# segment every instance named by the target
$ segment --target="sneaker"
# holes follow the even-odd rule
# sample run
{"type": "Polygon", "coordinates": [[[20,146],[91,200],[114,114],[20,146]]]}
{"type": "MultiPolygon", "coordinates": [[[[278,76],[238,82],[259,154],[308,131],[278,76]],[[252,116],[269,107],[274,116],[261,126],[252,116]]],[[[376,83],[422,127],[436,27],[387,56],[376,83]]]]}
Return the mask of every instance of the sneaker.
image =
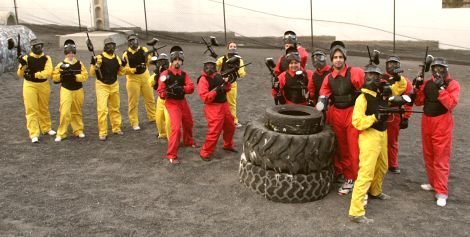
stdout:
{"type": "Polygon", "coordinates": [[[31,140],[32,143],[38,143],[39,142],[38,137],[32,137],[31,140]]]}
{"type": "Polygon", "coordinates": [[[102,141],[106,141],[107,137],[108,136],[99,136],[99,140],[102,141]]]}
{"type": "Polygon", "coordinates": [[[196,148],[200,148],[201,146],[195,143],[186,147],[196,148]]]}
{"type": "Polygon", "coordinates": [[[347,180],[347,181],[343,183],[343,184],[338,190],[338,194],[341,195],[345,195],[349,194],[352,190],[354,186],[354,181],[352,180],[347,180]]]}
{"type": "Polygon", "coordinates": [[[169,159],[170,164],[177,165],[181,163],[177,160],[179,159],[174,158],[173,159],[169,159]]]}
{"type": "Polygon", "coordinates": [[[364,224],[369,224],[374,222],[374,220],[372,219],[370,219],[365,216],[350,216],[350,220],[355,223],[364,224]]]}
{"type": "Polygon", "coordinates": [[[133,129],[135,131],[137,131],[141,129],[140,126],[136,125],[138,126],[134,126],[133,129]]]}
{"type": "Polygon", "coordinates": [[[244,126],[240,123],[235,123],[235,127],[237,127],[238,128],[244,126]]]}
{"type": "Polygon", "coordinates": [[[200,154],[200,158],[204,161],[208,162],[212,160],[213,159],[209,156],[210,157],[205,157],[201,155],[200,154]]]}
{"type": "Polygon", "coordinates": [[[437,205],[441,207],[445,207],[446,205],[446,199],[444,198],[438,198],[436,202],[437,205]]]}
{"type": "Polygon", "coordinates": [[[421,189],[422,189],[426,191],[432,191],[435,189],[429,184],[421,184],[421,189]]]}
{"type": "Polygon", "coordinates": [[[160,135],[156,138],[161,139],[167,139],[167,136],[165,135],[166,136],[160,135]]]}
{"type": "Polygon", "coordinates": [[[391,167],[388,169],[391,173],[396,174],[400,174],[401,172],[400,168],[398,167],[391,167]]]}
{"type": "Polygon", "coordinates": [[[367,196],[370,196],[371,199],[386,200],[392,199],[391,198],[391,196],[383,193],[380,193],[380,194],[376,196],[368,194],[370,195],[367,196]]]}
{"type": "Polygon", "coordinates": [[[230,151],[231,152],[238,153],[238,151],[236,149],[232,148],[225,148],[224,146],[223,150],[230,151]]]}
{"type": "Polygon", "coordinates": [[[46,133],[51,136],[56,135],[56,132],[54,130],[50,130],[46,133]]]}
{"type": "Polygon", "coordinates": [[[115,135],[121,135],[125,134],[121,131],[117,131],[119,132],[114,132],[115,135]]]}
{"type": "Polygon", "coordinates": [[[85,138],[85,134],[83,133],[81,133],[77,136],[80,138],[85,138]]]}
{"type": "Polygon", "coordinates": [[[60,142],[63,140],[59,137],[56,137],[54,141],[56,142],[60,142]]]}

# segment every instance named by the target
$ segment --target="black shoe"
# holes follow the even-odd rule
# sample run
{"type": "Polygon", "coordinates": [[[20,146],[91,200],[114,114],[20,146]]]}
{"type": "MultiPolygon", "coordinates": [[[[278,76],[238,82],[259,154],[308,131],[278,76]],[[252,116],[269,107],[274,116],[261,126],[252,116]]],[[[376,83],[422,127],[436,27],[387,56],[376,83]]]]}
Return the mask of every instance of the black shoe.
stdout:
{"type": "Polygon", "coordinates": [[[238,153],[238,151],[236,149],[232,148],[225,148],[224,146],[223,150],[230,151],[231,152],[238,153]]]}
{"type": "Polygon", "coordinates": [[[204,161],[208,162],[212,160],[213,159],[209,156],[210,157],[204,157],[201,155],[200,154],[200,158],[204,161]]]}
{"type": "Polygon", "coordinates": [[[396,174],[400,174],[401,172],[400,168],[398,167],[391,167],[388,169],[391,173],[396,174]]]}
{"type": "Polygon", "coordinates": [[[369,194],[369,196],[368,194],[369,198],[374,199],[383,200],[387,200],[391,199],[391,196],[388,195],[383,193],[381,193],[377,196],[376,196],[369,194]]]}

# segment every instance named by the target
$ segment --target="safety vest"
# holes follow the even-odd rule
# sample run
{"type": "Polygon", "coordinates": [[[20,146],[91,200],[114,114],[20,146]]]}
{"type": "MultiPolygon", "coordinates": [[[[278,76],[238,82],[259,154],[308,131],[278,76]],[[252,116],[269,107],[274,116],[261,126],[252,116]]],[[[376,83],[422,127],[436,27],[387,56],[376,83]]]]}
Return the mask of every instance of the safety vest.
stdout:
{"type": "MultiPolygon", "coordinates": [[[[220,74],[216,74],[213,78],[211,78],[208,76],[205,77],[209,84],[209,91],[213,90],[215,88],[220,85],[224,83],[224,81],[221,75],[220,74]]],[[[224,103],[228,100],[227,99],[226,93],[221,94],[219,93],[218,92],[213,102],[216,103],[224,103]]]]}
{"type": "Polygon", "coordinates": [[[338,75],[334,79],[331,73],[328,77],[328,81],[330,88],[332,92],[331,99],[335,107],[341,109],[345,109],[354,105],[357,95],[354,87],[351,81],[351,75],[350,71],[351,67],[348,67],[345,77],[338,75]]]}
{"type": "Polygon", "coordinates": [[[324,79],[332,70],[330,69],[325,71],[321,74],[319,74],[315,69],[313,76],[313,80],[315,88],[315,91],[314,98],[318,98],[320,95],[319,93],[324,79]]]}
{"type": "MultiPolygon", "coordinates": [[[[77,83],[75,74],[76,75],[81,73],[81,64],[79,60],[76,60],[78,61],[74,64],[70,64],[70,69],[76,71],[73,75],[67,75],[61,76],[61,86],[69,90],[77,90],[82,88],[83,86],[81,82],[78,82],[77,83]]],[[[63,62],[61,63],[67,64],[67,62],[63,62]]]]}
{"type": "MultiPolygon", "coordinates": [[[[388,107],[388,102],[381,99],[381,96],[377,95],[377,97],[375,97],[367,93],[363,93],[366,99],[367,103],[367,108],[365,114],[367,115],[371,115],[378,114],[378,112],[379,106],[386,107],[388,107]]],[[[385,120],[376,122],[370,127],[380,131],[386,131],[387,129],[387,120],[385,119],[385,120]]]]}
{"type": "Polygon", "coordinates": [[[103,78],[99,80],[105,84],[111,85],[112,84],[117,80],[117,77],[120,65],[118,60],[117,57],[110,59],[101,54],[102,58],[102,63],[100,67],[101,73],[102,71],[103,78]]]}
{"type": "MultiPolygon", "coordinates": [[[[138,64],[139,65],[143,63],[145,64],[146,63],[146,59],[144,50],[140,47],[134,54],[127,50],[127,56],[130,69],[131,68],[136,68],[138,64]]],[[[137,72],[134,74],[141,74],[145,72],[137,73],[137,72]]]]}
{"type": "MultiPolygon", "coordinates": [[[[46,57],[48,56],[44,55],[38,58],[30,56],[27,57],[27,64],[30,71],[31,75],[33,75],[37,72],[43,71],[48,58],[46,57]]],[[[46,79],[39,79],[34,77],[33,79],[27,78],[24,79],[26,80],[37,83],[44,82],[48,80],[46,79]]]]}
{"type": "Polygon", "coordinates": [[[448,111],[442,104],[438,99],[439,93],[439,87],[434,83],[430,81],[426,85],[424,89],[425,97],[424,106],[423,110],[426,115],[433,117],[438,116],[444,114],[448,111]]]}
{"type": "Polygon", "coordinates": [[[306,100],[306,95],[308,82],[307,73],[304,71],[301,76],[294,75],[296,76],[292,77],[287,71],[285,74],[285,84],[283,88],[284,94],[287,100],[291,101],[295,103],[305,103],[307,99],[306,100]]]}
{"type": "MultiPolygon", "coordinates": [[[[171,70],[167,70],[168,74],[168,78],[166,79],[164,83],[165,83],[167,88],[172,87],[179,87],[183,88],[185,85],[185,80],[186,74],[183,70],[180,75],[175,75],[171,70]]],[[[177,95],[169,94],[168,93],[167,98],[169,98],[177,100],[183,100],[184,98],[184,93],[180,94],[182,95],[177,95]]]]}

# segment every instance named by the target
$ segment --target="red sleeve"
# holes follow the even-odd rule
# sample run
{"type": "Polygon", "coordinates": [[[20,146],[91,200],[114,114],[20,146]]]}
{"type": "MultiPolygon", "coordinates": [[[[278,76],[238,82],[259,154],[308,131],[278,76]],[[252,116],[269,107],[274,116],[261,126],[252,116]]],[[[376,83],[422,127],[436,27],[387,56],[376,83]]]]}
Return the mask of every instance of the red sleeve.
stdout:
{"type": "Polygon", "coordinates": [[[301,68],[303,71],[306,67],[306,66],[308,59],[308,53],[305,48],[299,46],[297,49],[301,58],[301,68]]]}
{"type": "Polygon", "coordinates": [[[457,106],[459,98],[460,92],[460,86],[458,82],[454,80],[450,80],[448,87],[443,90],[440,90],[439,93],[438,99],[444,107],[450,111],[451,110],[452,110],[457,106]]]}
{"type": "Polygon", "coordinates": [[[205,104],[212,103],[215,98],[217,94],[217,92],[215,91],[209,91],[209,84],[205,76],[201,76],[200,80],[199,78],[198,88],[198,92],[200,97],[205,104]]]}
{"type": "Polygon", "coordinates": [[[364,81],[365,75],[364,70],[358,67],[352,67],[350,71],[351,73],[351,81],[356,90],[360,90],[364,85],[365,79],[364,81]]]}
{"type": "Polygon", "coordinates": [[[166,97],[166,84],[159,79],[163,76],[167,76],[168,74],[166,70],[164,71],[160,74],[160,78],[158,78],[158,91],[157,89],[158,95],[161,97],[159,98],[165,99],[166,97]]]}
{"type": "Polygon", "coordinates": [[[308,82],[307,89],[309,94],[309,98],[312,99],[317,99],[314,97],[318,97],[318,95],[315,95],[315,87],[313,79],[313,72],[309,70],[307,70],[307,74],[308,82]]]}
{"type": "Polygon", "coordinates": [[[318,96],[324,96],[328,97],[332,94],[329,86],[328,79],[328,78],[331,73],[330,73],[326,75],[321,86],[320,91],[318,96]]]}
{"type": "Polygon", "coordinates": [[[278,58],[278,60],[275,67],[274,72],[275,75],[278,76],[282,73],[280,70],[280,68],[282,56],[278,58]]]}
{"type": "Polygon", "coordinates": [[[225,91],[228,92],[230,91],[232,87],[231,83],[226,83],[225,86],[225,91]]]}
{"type": "Polygon", "coordinates": [[[183,87],[185,94],[192,94],[194,91],[194,85],[192,81],[191,81],[189,76],[188,73],[184,73],[186,74],[185,81],[185,86],[183,87]]]}
{"type": "Polygon", "coordinates": [[[416,106],[420,106],[424,105],[425,96],[424,91],[425,86],[432,80],[430,79],[428,79],[422,84],[420,88],[416,93],[416,97],[414,103],[416,106]]]}

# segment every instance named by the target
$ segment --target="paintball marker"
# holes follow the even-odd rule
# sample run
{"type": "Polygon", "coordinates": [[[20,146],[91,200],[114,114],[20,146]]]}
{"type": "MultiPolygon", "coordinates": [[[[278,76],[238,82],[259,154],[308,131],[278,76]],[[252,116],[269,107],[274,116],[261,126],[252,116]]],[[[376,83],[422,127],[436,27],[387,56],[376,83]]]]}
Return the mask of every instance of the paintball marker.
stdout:
{"type": "MultiPolygon", "coordinates": [[[[235,76],[229,76],[237,72],[239,69],[247,66],[251,64],[251,62],[246,64],[245,64],[241,66],[237,66],[229,69],[221,73],[222,78],[229,77],[231,78],[228,82],[232,83],[236,81],[237,77],[235,76]]],[[[225,85],[226,83],[224,80],[224,82],[212,89],[211,91],[213,91],[217,90],[217,88],[226,86],[225,85]]]]}
{"type": "Polygon", "coordinates": [[[212,58],[217,59],[218,55],[215,52],[215,51],[212,46],[219,46],[218,42],[217,42],[215,37],[214,36],[210,36],[210,45],[201,35],[201,38],[206,46],[207,47],[206,52],[205,50],[203,54],[204,54],[209,51],[212,58]]]}
{"type": "Polygon", "coordinates": [[[415,113],[423,113],[422,111],[406,110],[402,107],[408,104],[409,106],[412,102],[412,100],[410,96],[406,95],[402,95],[400,96],[392,96],[388,98],[388,101],[392,107],[379,107],[379,113],[382,114],[398,113],[401,117],[404,113],[408,112],[415,113]]]}
{"type": "Polygon", "coordinates": [[[285,104],[286,101],[285,100],[281,92],[280,93],[279,81],[278,77],[275,75],[274,70],[274,69],[276,65],[273,59],[274,58],[266,58],[265,61],[265,63],[271,75],[271,79],[272,89],[274,89],[276,93],[274,100],[275,105],[281,104],[285,104]]]}
{"type": "MultiPolygon", "coordinates": [[[[167,45],[162,46],[158,47],[156,46],[159,41],[157,38],[152,38],[152,40],[151,40],[146,43],[147,45],[152,47],[152,49],[145,53],[145,57],[146,57],[150,54],[152,54],[152,61],[154,56],[158,57],[159,55],[158,50],[163,48],[167,46],[167,45]]],[[[156,59],[155,60],[156,62],[156,59]]]]}
{"type": "Polygon", "coordinates": [[[60,69],[62,70],[61,75],[64,76],[76,75],[81,73],[81,70],[75,70],[71,69],[71,65],[67,63],[64,63],[60,65],[60,69]]]}
{"type": "MultiPolygon", "coordinates": [[[[94,51],[94,47],[89,36],[88,31],[86,31],[87,38],[86,43],[87,47],[89,52],[92,52],[94,58],[96,59],[96,55],[94,51]]],[[[97,79],[101,80],[103,78],[102,73],[100,69],[99,65],[95,65],[95,72],[97,79]]]]}
{"type": "Polygon", "coordinates": [[[430,66],[434,58],[432,55],[428,55],[428,47],[426,47],[426,50],[423,62],[424,63],[419,65],[420,69],[420,71],[416,78],[414,78],[412,84],[414,89],[419,89],[419,87],[423,84],[425,72],[427,72],[430,70],[430,66]],[[418,80],[418,78],[421,78],[421,80],[418,80]]]}
{"type": "MultiPolygon", "coordinates": [[[[182,86],[178,84],[178,82],[176,79],[171,85],[167,85],[166,90],[166,97],[171,96],[179,96],[184,95],[184,90],[182,86]]],[[[163,82],[165,82],[168,78],[165,76],[163,76],[159,79],[163,82]]]]}
{"type": "Polygon", "coordinates": [[[369,60],[369,64],[373,64],[378,65],[380,62],[379,55],[380,57],[381,52],[377,50],[373,50],[373,56],[371,56],[370,50],[368,45],[367,47],[368,53],[370,61],[369,60]]]}
{"type": "Polygon", "coordinates": [[[8,44],[8,49],[11,50],[14,48],[18,49],[17,50],[17,58],[19,63],[23,66],[27,66],[27,61],[23,59],[22,54],[21,44],[20,39],[20,34],[18,34],[17,41],[16,45],[15,42],[13,39],[14,38],[8,38],[7,42],[8,44]]]}

